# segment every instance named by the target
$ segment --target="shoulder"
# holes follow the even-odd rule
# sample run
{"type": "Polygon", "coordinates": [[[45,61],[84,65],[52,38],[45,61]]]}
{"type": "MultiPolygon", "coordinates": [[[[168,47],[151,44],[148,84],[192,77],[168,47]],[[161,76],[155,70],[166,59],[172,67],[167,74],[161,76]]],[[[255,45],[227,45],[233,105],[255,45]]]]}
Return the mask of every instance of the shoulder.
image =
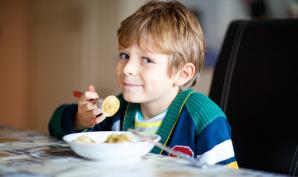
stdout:
{"type": "Polygon", "coordinates": [[[191,91],[185,103],[185,107],[188,111],[191,118],[194,122],[197,128],[198,134],[201,131],[208,125],[217,118],[222,117],[222,118],[226,118],[225,114],[220,107],[207,96],[199,92],[193,91],[191,91]]]}
{"type": "Polygon", "coordinates": [[[211,109],[211,108],[216,110],[217,111],[221,111],[221,108],[207,96],[201,93],[196,91],[192,91],[189,96],[185,103],[187,107],[191,108],[195,108],[200,110],[207,109],[211,109]]]}
{"type": "Polygon", "coordinates": [[[187,108],[191,109],[191,114],[193,114],[198,111],[209,110],[209,111],[221,113],[222,111],[220,107],[207,96],[202,93],[195,91],[191,90],[187,90],[189,93],[188,97],[185,102],[185,104],[187,107],[187,108]],[[195,112],[193,111],[196,110],[195,112]]]}

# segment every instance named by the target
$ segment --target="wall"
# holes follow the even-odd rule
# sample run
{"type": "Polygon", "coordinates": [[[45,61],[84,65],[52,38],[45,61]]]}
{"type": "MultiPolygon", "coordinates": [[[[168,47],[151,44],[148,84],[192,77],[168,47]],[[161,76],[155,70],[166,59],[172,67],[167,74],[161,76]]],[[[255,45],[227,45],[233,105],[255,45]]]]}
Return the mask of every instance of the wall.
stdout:
{"type": "Polygon", "coordinates": [[[118,1],[111,1],[107,0],[97,1],[83,1],[79,0],[67,1],[54,0],[50,1],[42,0],[36,0],[33,4],[33,43],[32,48],[34,68],[31,77],[33,85],[30,93],[32,100],[30,110],[30,124],[29,128],[41,131],[46,131],[48,121],[52,113],[57,106],[63,103],[69,103],[77,101],[72,96],[72,89],[86,90],[88,84],[93,84],[98,88],[97,90],[103,97],[113,93],[117,93],[116,81],[113,79],[114,67],[117,55],[116,40],[116,32],[119,19],[118,13],[118,1]]]}
{"type": "MultiPolygon", "coordinates": [[[[47,132],[47,127],[49,119],[56,107],[63,103],[71,103],[76,101],[72,94],[73,89],[85,90],[88,84],[94,84],[102,97],[119,92],[114,77],[114,67],[118,57],[117,46],[116,32],[121,20],[122,20],[143,4],[146,0],[139,1],[131,0],[124,1],[120,0],[103,0],[99,1],[95,0],[88,0],[84,1],[78,0],[67,1],[53,0],[30,0],[26,1],[16,0],[5,0],[0,2],[0,12],[1,16],[0,31],[0,64],[1,90],[0,92],[2,100],[0,108],[0,123],[3,123],[27,129],[36,130],[42,132],[47,132]]],[[[206,68],[202,74],[201,81],[196,89],[208,93],[212,70],[206,68]]]]}
{"type": "Polygon", "coordinates": [[[0,81],[1,85],[0,90],[0,124],[6,124],[13,125],[17,127],[26,127],[27,124],[28,112],[27,102],[28,98],[27,91],[28,93],[28,78],[30,61],[29,60],[29,28],[30,24],[29,17],[29,8],[27,0],[1,0],[0,3],[0,81]]]}

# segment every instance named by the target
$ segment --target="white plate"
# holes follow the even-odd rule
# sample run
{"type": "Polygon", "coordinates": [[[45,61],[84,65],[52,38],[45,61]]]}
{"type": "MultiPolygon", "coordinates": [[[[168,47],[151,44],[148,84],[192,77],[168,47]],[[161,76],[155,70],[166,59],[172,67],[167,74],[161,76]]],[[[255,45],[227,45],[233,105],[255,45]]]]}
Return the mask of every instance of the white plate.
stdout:
{"type": "MultiPolygon", "coordinates": [[[[109,144],[104,142],[109,135],[113,134],[117,134],[126,133],[131,134],[130,132],[122,131],[101,131],[99,132],[87,132],[70,134],[63,137],[63,140],[67,142],[75,153],[85,158],[96,160],[122,160],[133,159],[138,158],[146,154],[151,151],[154,146],[154,144],[144,141],[129,142],[109,144]],[[84,135],[94,140],[97,143],[93,144],[83,143],[75,141],[78,137],[84,135]]],[[[160,135],[152,135],[152,137],[156,142],[160,140],[160,135]]]]}

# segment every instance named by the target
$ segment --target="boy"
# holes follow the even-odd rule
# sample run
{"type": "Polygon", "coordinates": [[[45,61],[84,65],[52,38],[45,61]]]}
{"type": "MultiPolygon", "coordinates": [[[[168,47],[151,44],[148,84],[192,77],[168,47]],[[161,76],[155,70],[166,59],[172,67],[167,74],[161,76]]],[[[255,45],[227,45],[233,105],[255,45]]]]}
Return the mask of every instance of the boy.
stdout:
{"type": "MultiPolygon", "coordinates": [[[[200,158],[201,162],[212,164],[224,164],[237,169],[237,165],[230,136],[230,129],[225,115],[217,105],[204,95],[186,88],[193,86],[203,66],[205,47],[203,32],[195,16],[179,2],[150,1],[137,10],[134,14],[125,19],[118,30],[119,58],[116,68],[117,81],[122,93],[119,97],[121,103],[120,108],[114,116],[106,118],[99,108],[90,100],[99,98],[93,86],[89,86],[88,91],[79,96],[78,104],[60,106],[53,115],[49,124],[49,132],[60,139],[63,135],[84,130],[91,131],[116,131],[131,128],[148,133],[155,133],[161,136],[161,143],[175,150],[180,151],[192,157],[200,158]]],[[[151,152],[169,155],[161,149],[155,147],[151,152]]]]}

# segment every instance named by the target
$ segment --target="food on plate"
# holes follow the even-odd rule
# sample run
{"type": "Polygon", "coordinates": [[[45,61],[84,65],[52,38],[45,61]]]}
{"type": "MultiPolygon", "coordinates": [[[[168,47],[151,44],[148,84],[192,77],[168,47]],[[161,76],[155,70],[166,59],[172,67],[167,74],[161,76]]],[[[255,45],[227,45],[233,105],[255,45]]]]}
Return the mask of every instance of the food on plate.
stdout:
{"type": "Polygon", "coordinates": [[[82,135],[73,140],[80,143],[95,144],[96,142],[92,139],[85,135],[82,135]]]}
{"type": "Polygon", "coordinates": [[[110,117],[114,115],[118,110],[120,106],[120,102],[118,98],[115,96],[112,95],[108,96],[103,100],[102,105],[102,110],[103,114],[107,117],[110,117]]]}
{"type": "Polygon", "coordinates": [[[135,142],[134,136],[133,138],[132,135],[130,135],[126,133],[121,133],[123,134],[112,134],[108,136],[104,142],[105,143],[118,143],[131,142],[135,142]]]}

